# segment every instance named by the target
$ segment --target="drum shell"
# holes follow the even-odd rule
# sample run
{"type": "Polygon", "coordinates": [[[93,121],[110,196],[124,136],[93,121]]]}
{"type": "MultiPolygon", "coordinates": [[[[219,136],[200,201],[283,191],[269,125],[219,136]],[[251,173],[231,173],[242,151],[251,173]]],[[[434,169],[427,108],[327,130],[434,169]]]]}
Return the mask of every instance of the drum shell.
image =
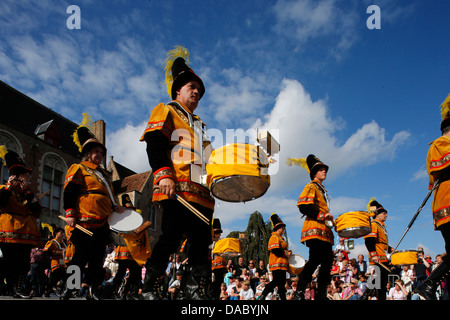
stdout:
{"type": "Polygon", "coordinates": [[[241,255],[242,253],[242,246],[240,240],[235,238],[225,238],[217,241],[214,246],[213,253],[214,254],[218,254],[222,256],[234,256],[241,255]]]}
{"type": "Polygon", "coordinates": [[[303,270],[306,263],[306,262],[302,256],[296,254],[292,254],[289,258],[288,261],[288,270],[289,274],[293,274],[297,275],[301,273],[303,270]],[[299,264],[295,264],[296,260],[297,261],[301,262],[299,264]]]}
{"type": "Polygon", "coordinates": [[[391,259],[391,264],[394,265],[411,265],[418,264],[418,251],[416,250],[401,250],[403,251],[398,251],[392,254],[391,259]]]}
{"type": "Polygon", "coordinates": [[[260,197],[265,194],[270,185],[270,177],[268,174],[268,158],[264,150],[257,146],[248,144],[237,143],[224,146],[213,150],[206,166],[207,176],[207,184],[215,197],[224,201],[231,202],[246,202],[260,197]]]}
{"type": "Polygon", "coordinates": [[[368,234],[371,232],[370,216],[367,212],[363,211],[352,211],[345,213],[341,214],[335,221],[335,225],[336,231],[340,237],[347,238],[359,238],[368,234]]]}

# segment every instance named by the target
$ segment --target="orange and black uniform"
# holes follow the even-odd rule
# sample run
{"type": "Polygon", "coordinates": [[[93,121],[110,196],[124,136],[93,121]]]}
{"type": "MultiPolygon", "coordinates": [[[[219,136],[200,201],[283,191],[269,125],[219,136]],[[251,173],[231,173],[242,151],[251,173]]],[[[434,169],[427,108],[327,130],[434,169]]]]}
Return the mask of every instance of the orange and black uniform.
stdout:
{"type": "Polygon", "coordinates": [[[286,279],[286,273],[288,269],[288,245],[284,238],[277,233],[278,232],[273,232],[269,240],[268,244],[268,248],[270,252],[268,268],[272,273],[272,281],[265,286],[264,291],[262,295],[265,297],[266,292],[272,292],[275,287],[279,287],[277,292],[281,300],[286,300],[286,291],[285,287],[286,279]]]}
{"type": "Polygon", "coordinates": [[[107,218],[114,210],[114,206],[110,197],[107,189],[97,174],[101,174],[109,182],[109,177],[104,169],[88,161],[84,161],[79,164],[74,164],[69,168],[65,178],[64,191],[64,208],[66,212],[66,217],[73,217],[77,219],[77,223],[83,227],[93,232],[92,237],[77,229],[73,230],[70,237],[70,241],[74,244],[75,250],[69,265],[78,265],[82,271],[86,271],[85,276],[85,282],[89,285],[95,286],[101,284],[104,277],[103,260],[106,246],[109,242],[110,234],[109,226],[107,222],[107,218]],[[87,263],[89,268],[84,269],[87,263]]]}
{"type": "Polygon", "coordinates": [[[154,182],[153,189],[153,201],[160,203],[163,209],[162,219],[162,234],[155,245],[149,262],[151,267],[159,273],[164,273],[170,254],[176,251],[184,235],[188,238],[190,247],[188,255],[190,265],[208,265],[210,273],[209,246],[211,242],[211,226],[207,225],[176,200],[170,199],[160,191],[158,183],[162,178],[171,178],[175,183],[175,191],[178,196],[184,198],[211,221],[214,207],[214,200],[211,196],[208,188],[196,183],[191,180],[191,165],[200,165],[201,147],[196,142],[201,140],[194,128],[194,122],[202,124],[200,119],[178,101],[175,100],[166,105],[162,103],[158,105],[153,109],[146,129],[140,141],[147,141],[147,148],[148,158],[153,171],[154,182]]]}
{"type": "Polygon", "coordinates": [[[301,242],[309,247],[309,259],[299,277],[298,287],[298,291],[303,291],[312,279],[312,275],[320,264],[318,279],[318,297],[323,299],[326,295],[326,289],[331,280],[330,274],[333,258],[333,254],[332,247],[334,243],[334,238],[332,230],[325,224],[324,216],[329,212],[326,196],[326,191],[323,185],[318,180],[314,180],[305,186],[298,200],[297,205],[301,213],[306,216],[301,235],[301,242]]]}

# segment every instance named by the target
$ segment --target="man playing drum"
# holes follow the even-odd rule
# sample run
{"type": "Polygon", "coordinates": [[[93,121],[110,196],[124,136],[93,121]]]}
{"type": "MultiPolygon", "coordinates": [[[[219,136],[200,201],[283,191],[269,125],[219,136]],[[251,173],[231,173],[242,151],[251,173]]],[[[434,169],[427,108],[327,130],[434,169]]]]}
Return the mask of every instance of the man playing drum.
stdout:
{"type": "Polygon", "coordinates": [[[194,113],[200,100],[205,92],[205,88],[202,81],[185,62],[190,53],[184,48],[179,46],[169,52],[166,62],[166,82],[170,96],[173,100],[167,104],[161,103],[152,110],[147,127],[141,139],[147,143],[147,152],[150,165],[153,171],[153,202],[158,203],[162,209],[162,233],[154,247],[151,258],[147,260],[143,291],[144,298],[150,300],[161,299],[159,292],[159,282],[165,271],[170,254],[176,251],[185,234],[189,242],[188,263],[193,268],[187,276],[186,287],[186,299],[207,299],[206,293],[208,284],[211,280],[211,262],[209,258],[209,246],[212,242],[211,235],[211,222],[214,206],[214,200],[211,196],[208,188],[193,181],[193,173],[202,167],[204,150],[208,142],[203,142],[204,125],[194,113]],[[206,217],[208,224],[195,216],[185,207],[175,197],[193,207],[206,217]]]}
{"type": "Polygon", "coordinates": [[[371,207],[375,207],[374,212],[374,217],[371,226],[372,231],[364,237],[366,247],[369,253],[369,261],[370,265],[376,265],[379,267],[381,286],[381,288],[376,288],[379,301],[380,300],[386,300],[386,287],[388,280],[389,271],[386,269],[386,265],[389,261],[386,254],[393,250],[388,244],[388,235],[386,226],[384,223],[387,218],[387,210],[383,208],[381,204],[372,199],[369,205],[371,207]]]}
{"type": "Polygon", "coordinates": [[[312,279],[312,275],[320,263],[320,268],[318,278],[318,289],[316,298],[319,300],[325,300],[327,295],[326,291],[331,279],[330,273],[333,259],[333,252],[334,238],[332,230],[327,224],[333,220],[333,216],[329,211],[327,193],[322,183],[326,179],[327,173],[329,167],[312,154],[305,159],[300,159],[302,166],[309,171],[310,177],[312,181],[305,186],[299,197],[297,205],[301,213],[306,216],[301,235],[301,242],[306,244],[309,248],[309,259],[299,277],[298,287],[297,291],[300,299],[303,299],[303,295],[306,288],[312,279]]]}
{"type": "Polygon", "coordinates": [[[434,141],[430,146],[427,157],[427,170],[430,180],[430,189],[437,180],[439,180],[439,184],[434,193],[432,208],[433,216],[433,221],[435,229],[441,231],[442,237],[444,238],[446,254],[443,258],[441,263],[420,286],[414,290],[424,299],[429,300],[435,300],[436,296],[435,291],[441,279],[450,269],[449,253],[450,245],[450,150],[450,94],[441,106],[441,118],[442,116],[441,128],[442,136],[434,141]]]}

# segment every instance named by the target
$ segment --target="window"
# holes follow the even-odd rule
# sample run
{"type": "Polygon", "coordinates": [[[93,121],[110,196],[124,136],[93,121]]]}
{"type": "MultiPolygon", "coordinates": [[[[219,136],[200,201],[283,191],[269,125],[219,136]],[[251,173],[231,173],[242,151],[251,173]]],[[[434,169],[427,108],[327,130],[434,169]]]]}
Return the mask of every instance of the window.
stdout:
{"type": "Polygon", "coordinates": [[[44,158],[44,163],[42,175],[42,181],[41,192],[44,193],[49,192],[41,198],[41,205],[44,207],[54,211],[60,211],[62,203],[62,198],[64,178],[65,166],[64,161],[58,157],[54,155],[46,155],[44,158]]]}
{"type": "MultiPolygon", "coordinates": [[[[8,150],[9,151],[13,151],[20,155],[23,159],[23,154],[21,146],[17,139],[11,134],[9,132],[2,130],[0,130],[0,145],[5,145],[8,150]]],[[[0,183],[4,185],[8,181],[9,175],[8,169],[6,165],[3,164],[3,160],[1,158],[0,160],[0,183]]]]}

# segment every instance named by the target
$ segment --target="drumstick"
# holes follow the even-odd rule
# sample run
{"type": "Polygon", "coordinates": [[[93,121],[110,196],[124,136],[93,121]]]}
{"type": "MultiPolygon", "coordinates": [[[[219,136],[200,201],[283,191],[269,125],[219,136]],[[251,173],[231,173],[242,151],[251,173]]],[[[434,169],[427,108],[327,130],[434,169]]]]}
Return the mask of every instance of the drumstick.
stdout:
{"type": "Polygon", "coordinates": [[[208,219],[200,212],[196,209],[188,202],[181,197],[179,197],[176,193],[175,195],[176,199],[192,212],[204,222],[207,224],[209,224],[209,219],[208,219]]]}
{"type": "MultiPolygon", "coordinates": [[[[76,223],[75,228],[76,228],[89,235],[90,236],[94,235],[93,234],[92,232],[85,228],[77,224],[76,223]]],[[[66,218],[60,215],[58,217],[63,220],[66,221],[66,218]]]]}

